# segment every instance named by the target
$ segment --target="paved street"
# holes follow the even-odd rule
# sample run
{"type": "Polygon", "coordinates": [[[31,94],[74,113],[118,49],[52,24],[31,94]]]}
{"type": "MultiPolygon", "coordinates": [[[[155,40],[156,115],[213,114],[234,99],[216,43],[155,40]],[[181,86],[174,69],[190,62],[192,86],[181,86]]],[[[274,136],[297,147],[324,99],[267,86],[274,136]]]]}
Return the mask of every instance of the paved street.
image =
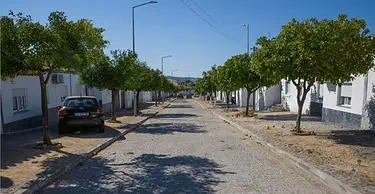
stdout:
{"type": "Polygon", "coordinates": [[[165,193],[329,193],[328,189],[316,181],[255,142],[231,126],[216,117],[206,110],[202,108],[192,100],[177,100],[168,108],[136,130],[126,136],[126,140],[120,140],[83,165],[71,172],[49,187],[45,189],[44,193],[165,193]]]}

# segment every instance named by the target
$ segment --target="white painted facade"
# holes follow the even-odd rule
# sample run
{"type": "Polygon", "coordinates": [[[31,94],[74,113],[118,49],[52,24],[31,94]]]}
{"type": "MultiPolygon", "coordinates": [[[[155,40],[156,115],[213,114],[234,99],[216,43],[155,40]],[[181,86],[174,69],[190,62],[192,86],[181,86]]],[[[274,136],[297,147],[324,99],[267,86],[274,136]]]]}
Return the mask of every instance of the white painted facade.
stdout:
{"type": "MultiPolygon", "coordinates": [[[[291,82],[283,79],[281,82],[281,88],[282,86],[281,95],[281,101],[285,109],[292,112],[298,112],[297,94],[297,90],[294,84],[291,82]]],[[[314,83],[306,97],[302,110],[302,114],[310,114],[311,110],[311,102],[322,103],[323,99],[323,94],[325,94],[324,90],[323,89],[323,85],[318,83],[314,83]]],[[[324,95],[324,99],[325,101],[325,97],[324,95]]]]}
{"type": "MultiPolygon", "coordinates": [[[[373,95],[372,90],[375,84],[375,70],[371,69],[366,75],[362,75],[357,77],[349,83],[351,83],[348,94],[350,95],[351,99],[350,105],[346,104],[342,105],[340,101],[340,97],[343,93],[342,89],[343,85],[340,90],[340,86],[329,84],[325,84],[324,91],[324,96],[323,109],[337,112],[337,120],[341,119],[344,122],[348,122],[353,126],[360,127],[364,129],[369,129],[368,120],[363,120],[368,116],[365,107],[368,103],[370,99],[373,95]],[[358,120],[361,118],[362,122],[358,120]]],[[[333,121],[328,117],[322,119],[331,122],[339,122],[334,120],[333,121]]]]}
{"type": "MultiPolygon", "coordinates": [[[[280,104],[281,102],[281,88],[280,84],[277,84],[277,85],[269,87],[263,87],[257,90],[255,96],[255,102],[256,110],[261,110],[269,108],[276,104],[280,104]]],[[[231,96],[229,100],[231,100],[231,97],[234,96],[236,100],[236,104],[240,107],[246,107],[247,94],[247,90],[245,88],[241,88],[241,89],[231,93],[231,96]]],[[[218,91],[216,94],[216,100],[221,100],[225,102],[226,102],[226,96],[224,92],[218,91]]],[[[253,94],[251,94],[249,100],[249,106],[253,106],[253,94]]]]}
{"type": "MultiPolygon", "coordinates": [[[[17,125],[18,121],[32,119],[42,114],[41,105],[41,93],[39,77],[35,76],[19,76],[12,80],[1,81],[2,107],[3,115],[1,115],[2,122],[5,126],[10,123],[14,123],[12,128],[17,125]]],[[[79,83],[78,76],[74,74],[57,73],[60,77],[58,82],[52,82],[52,75],[47,85],[47,89],[48,109],[53,110],[62,105],[64,98],[71,95],[76,96],[84,95],[95,96],[104,106],[104,108],[111,108],[110,104],[112,100],[112,95],[110,90],[101,90],[94,88],[86,88],[86,86],[79,83]]],[[[119,107],[121,107],[121,103],[125,103],[124,109],[132,107],[133,96],[133,92],[129,91],[123,92],[126,96],[125,101],[118,100],[119,107]]],[[[152,92],[140,92],[140,102],[152,101],[152,92]]],[[[51,111],[50,120],[52,122],[56,121],[54,111],[51,111]]],[[[120,91],[118,99],[122,98],[120,91]]],[[[3,127],[1,124],[1,133],[3,133],[3,127]]],[[[29,121],[24,127],[27,129],[29,121]]]]}

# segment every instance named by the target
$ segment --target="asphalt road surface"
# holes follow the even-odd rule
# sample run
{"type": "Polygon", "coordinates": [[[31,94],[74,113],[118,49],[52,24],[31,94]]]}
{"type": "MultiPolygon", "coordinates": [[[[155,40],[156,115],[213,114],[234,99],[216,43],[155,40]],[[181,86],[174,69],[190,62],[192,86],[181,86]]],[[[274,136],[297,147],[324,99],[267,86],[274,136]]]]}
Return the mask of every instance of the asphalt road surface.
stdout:
{"type": "Polygon", "coordinates": [[[216,117],[206,110],[202,108],[192,100],[178,100],[155,117],[149,120],[133,132],[127,135],[125,140],[118,141],[81,166],[66,175],[56,182],[45,189],[43,193],[59,194],[76,193],[226,193],[332,193],[330,190],[316,180],[290,164],[249,138],[239,131],[216,117]]]}

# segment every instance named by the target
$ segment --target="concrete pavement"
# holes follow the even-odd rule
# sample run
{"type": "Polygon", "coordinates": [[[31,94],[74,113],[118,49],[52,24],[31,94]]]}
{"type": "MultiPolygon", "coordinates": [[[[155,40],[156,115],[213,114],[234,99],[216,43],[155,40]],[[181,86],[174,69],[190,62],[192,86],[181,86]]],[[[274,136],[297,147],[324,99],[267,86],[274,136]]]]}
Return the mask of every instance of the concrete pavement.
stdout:
{"type": "Polygon", "coordinates": [[[316,180],[290,164],[213,115],[190,100],[178,100],[158,115],[144,123],[141,127],[126,136],[126,140],[118,141],[77,169],[66,175],[60,180],[44,190],[44,193],[332,193],[330,190],[316,180]]]}

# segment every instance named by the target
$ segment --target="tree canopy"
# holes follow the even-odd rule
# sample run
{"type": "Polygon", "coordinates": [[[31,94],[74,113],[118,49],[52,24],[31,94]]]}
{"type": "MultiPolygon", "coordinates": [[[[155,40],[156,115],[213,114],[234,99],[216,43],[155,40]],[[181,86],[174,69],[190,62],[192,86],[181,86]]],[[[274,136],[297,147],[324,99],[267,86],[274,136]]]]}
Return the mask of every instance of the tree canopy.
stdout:
{"type": "Polygon", "coordinates": [[[300,128],[300,122],[302,107],[307,94],[314,83],[318,82],[338,84],[351,80],[358,75],[366,73],[373,65],[374,42],[370,37],[365,21],[361,19],[349,18],[345,15],[339,15],[336,20],[330,20],[326,19],[319,21],[314,18],[298,21],[294,19],[290,21],[287,25],[283,26],[280,33],[277,37],[270,39],[263,37],[259,38],[257,42],[258,48],[254,53],[253,59],[256,71],[261,75],[273,77],[275,80],[283,78],[289,80],[296,86],[297,92],[297,102],[299,106],[296,128],[299,132],[300,128]]]}
{"type": "Polygon", "coordinates": [[[77,21],[68,20],[63,12],[56,11],[51,13],[48,18],[48,22],[44,25],[32,20],[31,16],[25,16],[21,13],[17,14],[10,12],[8,16],[1,17],[1,42],[2,46],[1,53],[1,78],[4,80],[8,78],[13,78],[17,76],[27,75],[38,76],[40,81],[41,91],[41,101],[43,118],[44,144],[52,145],[48,127],[48,111],[46,86],[52,72],[67,72],[80,71],[85,69],[91,64],[95,63],[103,54],[103,49],[108,42],[103,39],[103,35],[104,29],[95,27],[91,21],[86,19],[81,19],[77,21]]]}

